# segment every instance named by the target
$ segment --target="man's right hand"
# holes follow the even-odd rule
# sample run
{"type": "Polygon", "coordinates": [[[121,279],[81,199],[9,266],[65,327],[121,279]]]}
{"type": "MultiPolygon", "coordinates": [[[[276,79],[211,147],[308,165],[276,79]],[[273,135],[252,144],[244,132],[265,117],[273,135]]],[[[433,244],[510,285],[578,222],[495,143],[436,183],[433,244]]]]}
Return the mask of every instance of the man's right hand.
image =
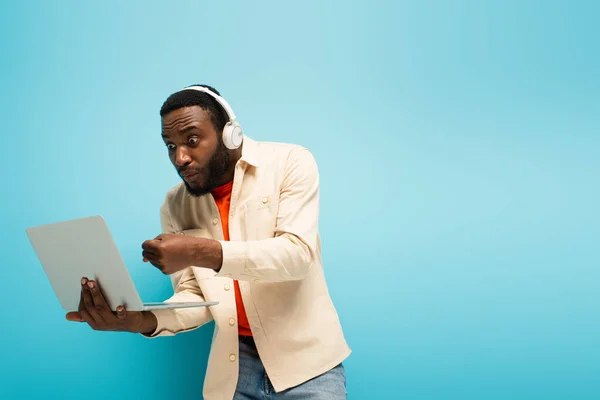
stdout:
{"type": "Polygon", "coordinates": [[[119,305],[115,312],[111,311],[97,282],[82,277],[81,297],[78,312],[68,312],[66,315],[67,320],[77,322],[86,322],[93,330],[108,331],[122,331],[127,332],[149,334],[155,331],[157,326],[157,320],[153,313],[148,311],[136,312],[128,312],[123,305],[119,305]]]}

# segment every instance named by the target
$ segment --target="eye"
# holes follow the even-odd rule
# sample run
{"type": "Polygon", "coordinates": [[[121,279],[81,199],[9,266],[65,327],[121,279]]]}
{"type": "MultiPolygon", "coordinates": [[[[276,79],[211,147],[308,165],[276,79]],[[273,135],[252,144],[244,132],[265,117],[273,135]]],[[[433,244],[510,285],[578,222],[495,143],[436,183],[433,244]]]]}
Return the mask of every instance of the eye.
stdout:
{"type": "Polygon", "coordinates": [[[176,146],[173,144],[166,144],[167,149],[171,152],[172,151],[174,151],[176,146]]]}
{"type": "Polygon", "coordinates": [[[200,138],[193,136],[188,139],[188,143],[192,146],[198,145],[199,139],[200,138]]]}

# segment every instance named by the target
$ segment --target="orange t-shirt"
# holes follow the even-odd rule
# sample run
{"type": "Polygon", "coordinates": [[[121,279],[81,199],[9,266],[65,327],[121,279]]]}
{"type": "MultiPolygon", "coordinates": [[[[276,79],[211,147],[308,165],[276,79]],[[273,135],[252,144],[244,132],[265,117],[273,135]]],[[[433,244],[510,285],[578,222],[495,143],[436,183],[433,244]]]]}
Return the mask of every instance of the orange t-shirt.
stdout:
{"type": "MultiPolygon", "coordinates": [[[[224,240],[230,240],[229,235],[229,229],[228,220],[233,182],[232,180],[228,183],[211,191],[214,198],[221,217],[224,240]]],[[[245,336],[252,336],[244,306],[238,281],[234,279],[234,286],[238,323],[238,334],[245,336]]]]}

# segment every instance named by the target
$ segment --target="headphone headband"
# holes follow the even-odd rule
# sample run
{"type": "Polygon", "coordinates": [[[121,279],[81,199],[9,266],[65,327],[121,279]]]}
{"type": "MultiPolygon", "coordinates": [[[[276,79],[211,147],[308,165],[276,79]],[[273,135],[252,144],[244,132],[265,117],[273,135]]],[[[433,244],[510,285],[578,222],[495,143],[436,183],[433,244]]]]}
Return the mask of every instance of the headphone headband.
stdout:
{"type": "Polygon", "coordinates": [[[227,114],[230,120],[225,125],[222,133],[223,143],[228,149],[233,150],[239,148],[243,141],[243,132],[241,126],[236,121],[235,114],[225,99],[203,86],[191,86],[180,90],[180,91],[187,90],[196,90],[207,94],[211,96],[220,104],[227,114]]]}
{"type": "Polygon", "coordinates": [[[221,105],[226,112],[228,116],[231,123],[236,123],[236,117],[232,109],[226,100],[222,97],[213,92],[209,89],[205,87],[201,86],[191,86],[180,90],[180,91],[187,90],[194,90],[209,94],[211,96],[221,105]]]}

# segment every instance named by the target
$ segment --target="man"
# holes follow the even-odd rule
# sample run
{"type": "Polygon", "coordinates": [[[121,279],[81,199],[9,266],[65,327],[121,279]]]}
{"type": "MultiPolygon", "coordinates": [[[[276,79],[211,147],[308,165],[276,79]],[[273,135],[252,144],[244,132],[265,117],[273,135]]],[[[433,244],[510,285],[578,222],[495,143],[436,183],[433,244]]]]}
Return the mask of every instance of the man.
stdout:
{"type": "Polygon", "coordinates": [[[143,260],[152,264],[171,277],[175,292],[168,302],[197,301],[219,301],[216,306],[128,313],[122,305],[113,313],[107,305],[97,282],[82,279],[82,298],[78,312],[67,313],[67,319],[88,323],[93,329],[135,332],[148,337],[168,336],[195,329],[214,319],[215,329],[203,391],[205,399],[346,399],[346,380],[342,362],[350,353],[326,285],[321,258],[321,245],[318,230],[319,198],[319,180],[316,162],[308,149],[292,144],[256,142],[243,134],[230,107],[215,89],[204,85],[196,85],[172,94],[161,107],[162,136],[172,162],[183,181],[168,192],[160,211],[162,234],[143,243],[143,260]]]}

